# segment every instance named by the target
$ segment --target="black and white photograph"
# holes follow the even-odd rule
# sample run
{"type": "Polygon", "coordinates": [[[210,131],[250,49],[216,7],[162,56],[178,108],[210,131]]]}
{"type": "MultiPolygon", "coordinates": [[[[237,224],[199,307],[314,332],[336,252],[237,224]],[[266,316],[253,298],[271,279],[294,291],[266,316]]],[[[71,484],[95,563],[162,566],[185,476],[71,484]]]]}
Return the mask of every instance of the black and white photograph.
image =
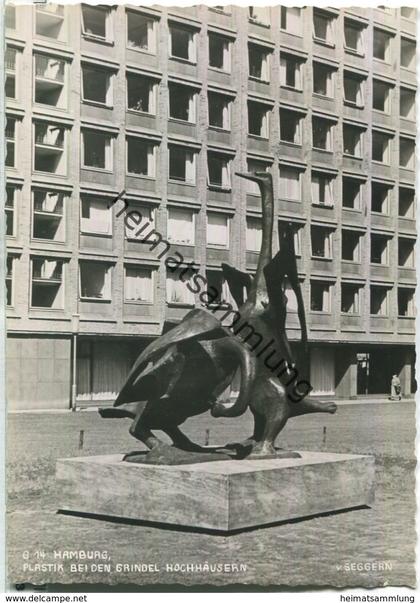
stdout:
{"type": "Polygon", "coordinates": [[[283,602],[288,593],[337,589],[332,600],[414,602],[416,589],[416,181],[416,5],[194,5],[40,2],[6,2],[3,8],[4,57],[3,249],[6,518],[6,592],[31,593],[276,592],[283,602]],[[355,588],[384,599],[351,598],[355,588]]]}

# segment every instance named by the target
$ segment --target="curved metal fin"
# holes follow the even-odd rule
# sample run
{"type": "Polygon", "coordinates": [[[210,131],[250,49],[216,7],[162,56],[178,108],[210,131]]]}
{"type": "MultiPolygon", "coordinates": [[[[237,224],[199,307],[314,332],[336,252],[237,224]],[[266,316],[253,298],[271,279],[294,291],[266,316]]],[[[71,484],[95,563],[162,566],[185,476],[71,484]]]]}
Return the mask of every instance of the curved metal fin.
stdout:
{"type": "Polygon", "coordinates": [[[124,403],[123,397],[128,395],[129,389],[137,379],[139,374],[149,362],[153,361],[160,355],[165,353],[168,348],[174,344],[196,339],[204,335],[208,338],[226,335],[219,320],[206,311],[199,309],[194,309],[187,314],[182,321],[163,335],[159,337],[146,347],[136,360],[129,374],[126,382],[114,403],[114,407],[124,403]]]}

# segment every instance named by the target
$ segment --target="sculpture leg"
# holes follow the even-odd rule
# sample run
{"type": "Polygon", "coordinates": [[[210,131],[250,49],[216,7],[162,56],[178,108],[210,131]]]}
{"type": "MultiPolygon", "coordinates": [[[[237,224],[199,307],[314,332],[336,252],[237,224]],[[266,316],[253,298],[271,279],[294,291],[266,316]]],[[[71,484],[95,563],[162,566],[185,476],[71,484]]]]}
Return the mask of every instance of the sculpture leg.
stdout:
{"type": "Polygon", "coordinates": [[[260,441],[257,442],[252,451],[252,456],[278,456],[274,445],[277,437],[280,432],[284,427],[289,417],[289,414],[284,406],[278,406],[276,407],[271,407],[265,416],[265,427],[260,441]]]}
{"type": "Polygon", "coordinates": [[[289,403],[291,408],[291,412],[292,416],[298,416],[309,413],[323,412],[333,414],[337,411],[337,406],[334,401],[328,401],[324,402],[314,399],[307,397],[300,401],[295,403],[289,403]]]}
{"type": "Polygon", "coordinates": [[[164,428],[165,433],[172,439],[174,446],[180,449],[185,451],[196,452],[202,452],[203,448],[193,442],[176,426],[172,426],[164,428]]]}
{"type": "Polygon", "coordinates": [[[252,451],[259,441],[261,441],[263,436],[265,421],[264,417],[251,408],[251,411],[254,417],[254,430],[252,435],[244,440],[237,442],[227,444],[224,448],[234,450],[239,458],[243,458],[249,454],[252,451]]]}
{"type": "Polygon", "coordinates": [[[301,456],[297,453],[292,451],[278,451],[275,447],[275,440],[291,415],[287,400],[285,389],[277,380],[272,379],[262,378],[256,385],[253,392],[253,400],[251,406],[254,416],[259,416],[260,420],[258,437],[257,441],[252,450],[251,457],[276,457],[293,458],[301,456]],[[261,425],[263,426],[261,434],[261,425]]]}
{"type": "Polygon", "coordinates": [[[150,449],[152,449],[161,444],[163,444],[151,431],[148,427],[147,422],[145,419],[144,414],[145,408],[143,404],[139,404],[135,417],[129,429],[129,433],[135,438],[142,442],[150,449]]]}

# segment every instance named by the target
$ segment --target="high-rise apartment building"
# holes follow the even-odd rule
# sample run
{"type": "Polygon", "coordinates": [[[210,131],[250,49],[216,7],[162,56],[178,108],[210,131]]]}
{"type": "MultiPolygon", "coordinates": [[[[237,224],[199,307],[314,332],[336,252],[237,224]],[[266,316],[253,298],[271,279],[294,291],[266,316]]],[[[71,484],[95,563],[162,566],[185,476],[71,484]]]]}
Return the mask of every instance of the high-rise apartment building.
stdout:
{"type": "MultiPolygon", "coordinates": [[[[257,188],[234,175],[236,171],[271,170],[274,183],[277,234],[286,220],[296,225],[295,245],[309,326],[311,381],[315,394],[343,397],[389,393],[392,374],[399,375],[405,396],[414,391],[415,191],[415,159],[416,29],[414,8],[208,7],[203,5],[186,8],[46,4],[6,7],[7,276],[7,364],[9,409],[63,408],[113,401],[139,351],[161,332],[164,320],[177,321],[200,300],[170,268],[168,256],[179,258],[223,291],[221,261],[251,273],[255,270],[261,238],[261,203],[257,188]],[[144,219],[149,230],[138,232],[144,219]]],[[[298,340],[300,334],[294,297],[287,290],[289,339],[298,340]]]]}

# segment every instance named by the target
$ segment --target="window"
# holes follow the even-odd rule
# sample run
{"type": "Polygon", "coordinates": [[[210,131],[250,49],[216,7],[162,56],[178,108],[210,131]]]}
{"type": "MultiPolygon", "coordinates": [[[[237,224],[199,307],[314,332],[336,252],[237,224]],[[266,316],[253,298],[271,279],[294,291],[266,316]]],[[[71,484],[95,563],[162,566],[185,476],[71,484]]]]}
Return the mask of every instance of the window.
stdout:
{"type": "Polygon", "coordinates": [[[6,236],[15,236],[15,222],[16,200],[16,188],[12,186],[6,186],[6,200],[5,204],[6,222],[6,236]]]}
{"type": "Polygon", "coordinates": [[[293,236],[294,250],[296,256],[301,256],[302,244],[301,238],[302,240],[301,234],[303,229],[303,225],[301,224],[286,222],[286,223],[279,220],[278,225],[279,237],[281,238],[282,234],[286,227],[291,227],[293,232],[293,236]]]}
{"type": "Polygon", "coordinates": [[[342,260],[354,262],[360,262],[360,245],[361,233],[353,230],[342,229],[342,260]]]}
{"type": "Polygon", "coordinates": [[[36,170],[56,173],[61,174],[65,174],[65,150],[64,146],[65,134],[65,128],[39,122],[34,125],[35,133],[35,146],[34,169],[36,170]]]}
{"type": "Polygon", "coordinates": [[[359,210],[361,207],[362,187],[362,183],[356,179],[347,177],[343,177],[342,182],[342,204],[344,208],[359,210]]]}
{"type": "Polygon", "coordinates": [[[174,24],[170,24],[169,29],[170,34],[169,39],[169,50],[171,58],[181,59],[190,62],[196,62],[196,33],[191,30],[174,24]]]}
{"type": "Polygon", "coordinates": [[[251,251],[258,252],[261,250],[262,238],[262,224],[261,219],[257,218],[251,218],[247,217],[246,222],[246,247],[247,251],[251,251]]]}
{"type": "Polygon", "coordinates": [[[64,6],[56,4],[49,3],[44,5],[36,5],[35,16],[35,27],[36,35],[59,41],[63,41],[65,33],[64,12],[64,6]]]}
{"type": "Polygon", "coordinates": [[[370,314],[380,316],[387,316],[388,312],[388,293],[389,289],[385,287],[381,286],[373,286],[372,284],[370,291],[370,314]]]}
{"type": "Polygon", "coordinates": [[[169,145],[169,179],[182,182],[189,184],[195,184],[196,177],[195,156],[195,152],[186,148],[173,145],[169,145]]]}
{"type": "Polygon", "coordinates": [[[302,74],[303,60],[299,57],[290,54],[282,53],[280,55],[280,84],[283,86],[292,88],[298,90],[302,90],[302,74]]]}
{"type": "Polygon", "coordinates": [[[342,283],[341,288],[341,312],[344,313],[355,314],[359,314],[360,310],[360,290],[361,286],[359,285],[348,283],[342,283]]]}
{"type": "Polygon", "coordinates": [[[226,72],[230,72],[231,68],[231,40],[215,33],[209,32],[208,36],[209,52],[209,66],[215,69],[219,69],[226,72]]]}
{"type": "Polygon", "coordinates": [[[81,200],[80,229],[82,233],[101,235],[112,235],[112,214],[111,209],[108,205],[108,200],[103,198],[90,196],[82,196],[81,200]]]}
{"type": "Polygon", "coordinates": [[[332,231],[328,228],[313,225],[311,228],[311,254],[313,258],[332,259],[332,231]]]}
{"type": "Polygon", "coordinates": [[[112,136],[109,134],[104,132],[89,130],[83,130],[82,167],[100,169],[111,171],[113,163],[112,159],[113,141],[112,136]]]}
{"type": "Polygon", "coordinates": [[[16,142],[16,119],[11,117],[7,117],[6,120],[5,139],[6,137],[6,154],[5,163],[6,167],[16,167],[15,163],[16,153],[16,148],[15,150],[16,142]]]}
{"type": "Polygon", "coordinates": [[[59,260],[48,259],[40,257],[32,258],[31,307],[58,309],[63,308],[63,262],[59,260]]]}
{"type": "Polygon", "coordinates": [[[174,243],[188,245],[195,245],[195,217],[193,211],[187,209],[169,208],[168,213],[168,232],[167,234],[169,242],[174,243]]]}
{"type": "Polygon", "coordinates": [[[343,124],[343,150],[344,154],[359,158],[363,157],[362,156],[363,129],[349,124],[343,124]]]}
{"type": "Polygon", "coordinates": [[[169,85],[169,114],[170,118],[177,119],[189,122],[194,123],[196,119],[196,92],[192,87],[171,83],[169,85]]]}
{"type": "Polygon", "coordinates": [[[65,221],[64,217],[65,197],[64,193],[50,190],[41,190],[35,189],[32,194],[33,200],[32,238],[61,242],[65,240],[65,221]]]}
{"type": "Polygon", "coordinates": [[[313,61],[313,93],[315,94],[332,98],[334,97],[334,73],[335,69],[328,65],[323,63],[313,61]]]}
{"type": "Polygon", "coordinates": [[[415,141],[407,138],[400,137],[399,142],[400,146],[399,163],[400,167],[413,170],[415,163],[415,141]]]}
{"type": "Polygon", "coordinates": [[[156,145],[148,140],[135,137],[127,137],[127,173],[142,176],[154,178],[156,174],[156,145]]]}
{"type": "Polygon", "coordinates": [[[34,169],[38,171],[53,173],[63,176],[66,172],[66,149],[65,145],[66,137],[66,129],[65,127],[45,122],[35,122],[34,126],[35,136],[34,169]]]}
{"type": "Polygon", "coordinates": [[[53,56],[50,56],[36,53],[34,56],[35,68],[35,83],[34,87],[35,95],[35,102],[41,104],[52,106],[59,108],[64,108],[67,106],[66,89],[66,62],[53,56]]]}
{"type": "Polygon", "coordinates": [[[249,72],[249,77],[260,80],[265,82],[269,82],[269,50],[264,47],[254,44],[248,44],[249,72]]]}
{"type": "Polygon", "coordinates": [[[345,104],[356,106],[360,108],[364,106],[364,86],[365,78],[354,73],[348,71],[344,71],[344,98],[345,104]]]}
{"type": "Polygon", "coordinates": [[[229,216],[226,214],[211,212],[207,214],[207,245],[214,247],[221,247],[225,248],[229,247],[229,225],[230,223],[229,216]]]}
{"type": "Polygon", "coordinates": [[[355,21],[350,20],[346,18],[344,20],[344,38],[345,50],[362,55],[364,54],[364,30],[365,26],[355,21]]]}
{"type": "Polygon", "coordinates": [[[269,26],[270,24],[270,11],[269,7],[259,6],[248,6],[249,14],[249,19],[257,23],[269,26]]]}
{"type": "Polygon", "coordinates": [[[209,125],[210,127],[219,128],[225,130],[230,130],[230,110],[232,99],[229,97],[222,94],[212,92],[208,92],[208,113],[209,125]]]}
{"type": "Polygon", "coordinates": [[[155,231],[155,208],[148,206],[141,206],[134,203],[132,209],[133,213],[131,219],[125,221],[125,238],[131,242],[142,243],[146,238],[146,243],[156,240],[156,236],[152,233],[155,231]]]}
{"type": "Polygon", "coordinates": [[[333,125],[331,121],[318,117],[312,117],[312,144],[313,148],[319,149],[327,151],[332,151],[332,135],[333,125]]]}
{"type": "Polygon", "coordinates": [[[208,170],[208,185],[211,187],[230,189],[231,187],[231,172],[230,168],[231,162],[231,157],[223,155],[222,154],[209,151],[207,154],[208,170]]]}
{"type": "Polygon", "coordinates": [[[380,29],[374,28],[373,41],[373,58],[381,60],[385,62],[390,62],[390,57],[391,41],[392,35],[380,29]]]}
{"type": "MultiPolygon", "coordinates": [[[[248,159],[247,162],[247,172],[262,172],[269,171],[271,164],[260,160],[248,159]]],[[[257,183],[249,180],[244,181],[246,188],[248,194],[256,195],[260,196],[260,191],[259,187],[257,183]]]]}
{"type": "Polygon", "coordinates": [[[101,40],[110,40],[111,36],[111,28],[110,19],[111,17],[109,9],[104,7],[89,5],[82,5],[82,27],[83,35],[101,40]]]}
{"type": "Polygon", "coordinates": [[[86,299],[107,301],[111,301],[111,265],[102,262],[88,261],[80,261],[80,295],[81,299],[86,299]]]}
{"type": "Polygon", "coordinates": [[[389,185],[378,182],[373,181],[371,185],[371,211],[376,213],[387,214],[389,213],[389,201],[391,189],[389,185]]]}
{"type": "Polygon", "coordinates": [[[153,303],[154,284],[153,273],[152,269],[133,266],[125,266],[124,297],[125,302],[138,303],[153,303]]]}
{"type": "Polygon", "coordinates": [[[316,312],[331,312],[331,284],[326,282],[318,281],[311,281],[310,300],[311,311],[316,312]]]}
{"type": "Polygon", "coordinates": [[[127,46],[132,49],[146,51],[154,54],[156,51],[156,20],[143,14],[133,11],[127,11],[126,15],[127,21],[127,46]]]}
{"type": "Polygon", "coordinates": [[[314,40],[321,42],[325,44],[333,45],[334,39],[334,33],[333,29],[334,23],[334,17],[322,11],[314,9],[313,14],[313,32],[314,40]]]}
{"type": "Polygon", "coordinates": [[[174,274],[167,273],[166,282],[166,286],[167,304],[178,304],[192,306],[195,304],[195,300],[194,293],[190,290],[195,288],[193,284],[191,283],[192,275],[180,276],[182,275],[176,273],[174,274]],[[188,287],[190,283],[190,288],[188,287]]]}
{"type": "Polygon", "coordinates": [[[415,20],[416,18],[416,9],[411,7],[401,7],[400,11],[402,17],[411,20],[415,20]]]}
{"type": "Polygon", "coordinates": [[[9,29],[16,29],[16,6],[8,4],[4,8],[4,17],[5,27],[9,29]]]}
{"type": "Polygon", "coordinates": [[[390,99],[391,95],[392,85],[385,82],[379,80],[373,79],[372,102],[373,109],[379,111],[389,114],[390,112],[390,99]]]}
{"type": "Polygon", "coordinates": [[[296,201],[301,201],[301,177],[302,171],[298,169],[284,166],[280,166],[280,186],[279,195],[281,199],[284,199],[296,201]]]}
{"type": "Polygon", "coordinates": [[[5,58],[5,70],[6,74],[5,89],[5,94],[6,98],[12,99],[16,99],[16,73],[17,51],[16,49],[10,47],[6,47],[5,58]]]}
{"type": "Polygon", "coordinates": [[[127,106],[128,110],[142,112],[152,114],[156,114],[157,81],[152,78],[132,73],[127,73],[127,106]]]}
{"type": "Polygon", "coordinates": [[[112,104],[112,74],[105,69],[92,65],[88,65],[84,64],[82,68],[82,93],[83,101],[93,102],[94,103],[111,106],[112,104]]]}
{"type": "Polygon", "coordinates": [[[301,8],[281,6],[280,23],[280,28],[285,31],[291,34],[297,35],[301,35],[302,31],[301,8]]]}
{"type": "Polygon", "coordinates": [[[415,193],[414,189],[401,187],[399,189],[399,195],[398,216],[413,219],[414,219],[415,203],[415,193]]]}
{"type": "Polygon", "coordinates": [[[408,119],[415,120],[415,97],[416,99],[415,91],[413,90],[400,87],[400,116],[408,119]]]}
{"type": "Polygon", "coordinates": [[[269,138],[269,115],[271,108],[264,104],[252,101],[248,101],[248,134],[265,138],[269,138]]]}
{"type": "Polygon", "coordinates": [[[404,288],[398,288],[398,317],[415,317],[415,299],[414,295],[415,293],[414,289],[404,288]]]}
{"type": "Polygon", "coordinates": [[[389,236],[378,234],[371,234],[371,255],[370,260],[372,264],[388,265],[388,252],[389,246],[388,244],[390,239],[389,236]]]}
{"type": "Polygon", "coordinates": [[[404,237],[398,237],[398,266],[406,268],[415,268],[415,256],[414,252],[415,246],[415,239],[412,239],[404,237]]]}
{"type": "Polygon", "coordinates": [[[327,174],[313,172],[311,178],[312,204],[318,205],[329,206],[333,206],[333,177],[327,174]]]}
{"type": "Polygon", "coordinates": [[[389,164],[390,160],[390,152],[391,142],[392,136],[384,133],[373,130],[372,133],[372,160],[380,162],[380,163],[389,164]]]}
{"type": "Polygon", "coordinates": [[[6,277],[5,281],[6,285],[6,306],[13,306],[13,280],[14,274],[13,265],[16,258],[12,256],[8,255],[7,258],[6,273],[6,277]]]}
{"type": "Polygon", "coordinates": [[[296,144],[301,144],[301,128],[302,114],[292,111],[285,109],[280,109],[280,141],[285,142],[296,144]]]}
{"type": "Polygon", "coordinates": [[[414,40],[410,40],[403,37],[401,37],[401,46],[400,57],[401,67],[411,70],[415,70],[416,54],[416,44],[414,40]]]}

